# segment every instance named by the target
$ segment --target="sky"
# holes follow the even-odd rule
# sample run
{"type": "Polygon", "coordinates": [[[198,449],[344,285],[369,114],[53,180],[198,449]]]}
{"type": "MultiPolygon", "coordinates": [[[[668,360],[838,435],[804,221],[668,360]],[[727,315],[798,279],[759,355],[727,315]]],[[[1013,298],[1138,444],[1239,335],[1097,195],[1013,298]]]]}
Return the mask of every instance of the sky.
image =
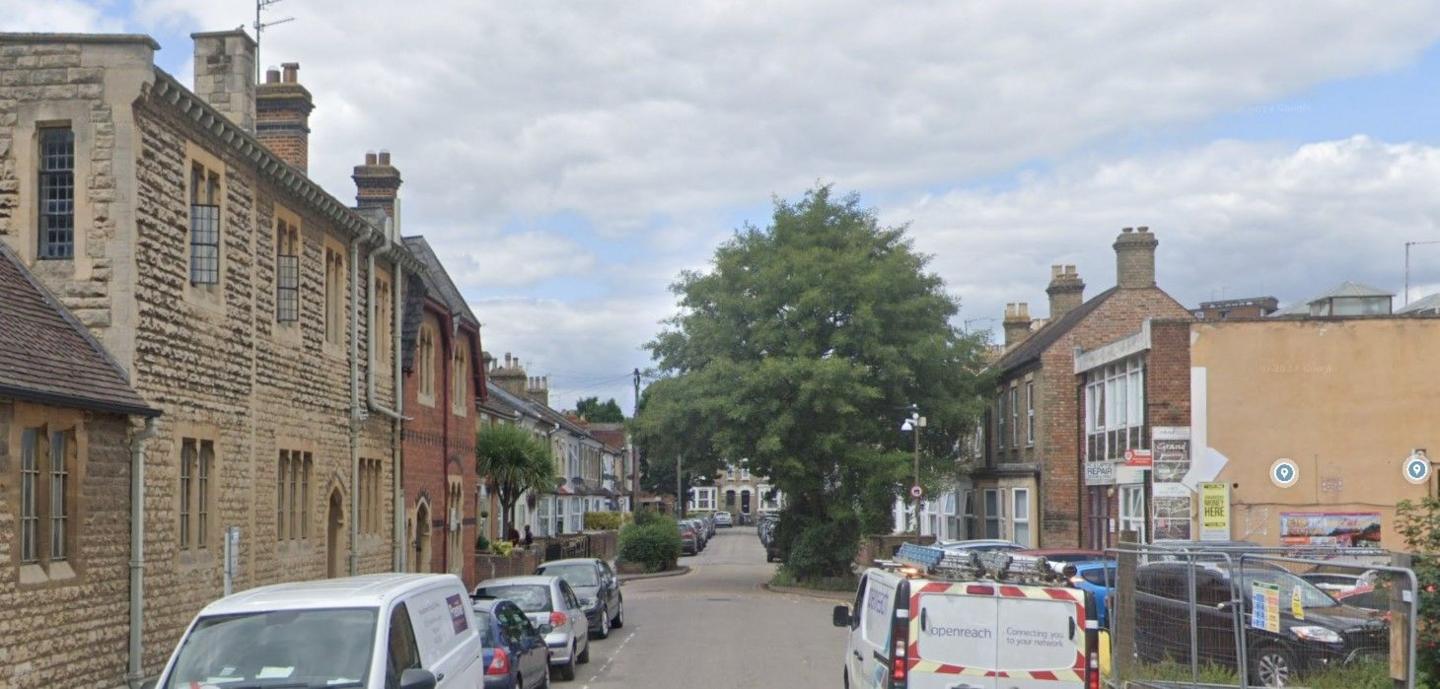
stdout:
{"type": "MultiPolygon", "coordinates": [[[[669,286],[681,270],[706,268],[716,246],[744,224],[766,225],[774,198],[794,199],[821,182],[858,194],[887,224],[904,225],[962,307],[956,326],[994,331],[1007,302],[1029,302],[1032,315],[1044,316],[1050,265],[1075,264],[1091,296],[1114,284],[1113,240],[1122,227],[1146,225],[1156,234],[1158,283],[1183,303],[1271,294],[1289,304],[1351,279],[1403,294],[1404,242],[1440,239],[1440,3],[1305,2],[818,2],[494,2],[475,0],[283,0],[266,11],[267,20],[294,17],[262,35],[261,64],[300,63],[299,79],[313,93],[310,174],[338,199],[353,200],[352,170],[367,150],[388,149],[402,176],[402,232],[427,236],[482,322],[486,350],[519,357],[531,375],[550,376],[553,406],[569,408],[579,396],[616,397],[628,412],[633,401],[629,371],[653,366],[643,346],[676,308],[669,286]]],[[[189,84],[193,32],[248,26],[255,20],[254,0],[0,0],[0,30],[134,32],[158,39],[157,64],[189,84]]],[[[1413,248],[1412,299],[1440,290],[1440,244],[1413,248]]]]}

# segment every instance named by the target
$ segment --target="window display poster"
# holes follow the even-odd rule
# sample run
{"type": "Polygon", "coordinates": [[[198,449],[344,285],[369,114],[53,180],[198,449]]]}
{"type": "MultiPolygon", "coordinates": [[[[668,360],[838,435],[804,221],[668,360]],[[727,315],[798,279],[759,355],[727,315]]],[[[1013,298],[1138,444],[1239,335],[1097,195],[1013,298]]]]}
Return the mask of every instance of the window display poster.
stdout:
{"type": "Polygon", "coordinates": [[[1152,431],[1152,465],[1150,473],[1152,501],[1153,539],[1192,540],[1193,498],[1190,490],[1180,482],[1190,470],[1190,450],[1189,429],[1185,427],[1155,427],[1152,431]]]}
{"type": "Polygon", "coordinates": [[[1283,512],[1280,517],[1281,525],[1281,541],[1286,545],[1307,545],[1380,547],[1381,537],[1381,523],[1380,514],[1375,512],[1283,512]]]}

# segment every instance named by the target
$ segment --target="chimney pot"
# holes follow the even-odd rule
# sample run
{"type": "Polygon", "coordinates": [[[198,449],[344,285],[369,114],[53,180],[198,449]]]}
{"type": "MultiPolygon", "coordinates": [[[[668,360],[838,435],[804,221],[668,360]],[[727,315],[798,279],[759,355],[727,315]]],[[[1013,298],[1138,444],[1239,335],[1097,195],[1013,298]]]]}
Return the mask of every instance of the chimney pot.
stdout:
{"type": "Polygon", "coordinates": [[[269,84],[278,83],[280,80],[280,72],[278,68],[272,67],[267,69],[266,74],[265,83],[269,84]]]}
{"type": "Polygon", "coordinates": [[[1149,230],[1148,226],[1140,226],[1138,227],[1137,228],[1137,232],[1144,233],[1148,232],[1149,230]]]}
{"type": "Polygon", "coordinates": [[[298,74],[299,64],[295,62],[282,63],[283,77],[283,83],[292,84],[298,82],[298,74]]]}
{"type": "Polygon", "coordinates": [[[383,149],[379,151],[378,158],[378,164],[382,166],[388,166],[391,164],[390,159],[390,152],[383,149]]]}
{"type": "Polygon", "coordinates": [[[370,151],[365,154],[365,166],[375,166],[377,163],[377,155],[374,151],[370,151]]]}
{"type": "Polygon", "coordinates": [[[1125,227],[1122,229],[1122,233],[1131,233],[1133,229],[1132,227],[1125,227]]]}

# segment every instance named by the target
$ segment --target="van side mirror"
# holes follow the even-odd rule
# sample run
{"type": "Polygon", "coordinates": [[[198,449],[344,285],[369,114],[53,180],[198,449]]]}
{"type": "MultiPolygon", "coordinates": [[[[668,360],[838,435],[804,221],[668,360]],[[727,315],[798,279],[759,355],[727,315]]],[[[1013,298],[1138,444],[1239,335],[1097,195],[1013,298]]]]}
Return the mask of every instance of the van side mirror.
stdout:
{"type": "Polygon", "coordinates": [[[435,689],[437,681],[435,676],[431,671],[421,668],[410,668],[403,671],[399,684],[399,689],[435,689]]]}
{"type": "Polygon", "coordinates": [[[833,608],[832,615],[832,624],[836,627],[849,627],[851,624],[851,614],[848,605],[838,605],[833,608]]]}

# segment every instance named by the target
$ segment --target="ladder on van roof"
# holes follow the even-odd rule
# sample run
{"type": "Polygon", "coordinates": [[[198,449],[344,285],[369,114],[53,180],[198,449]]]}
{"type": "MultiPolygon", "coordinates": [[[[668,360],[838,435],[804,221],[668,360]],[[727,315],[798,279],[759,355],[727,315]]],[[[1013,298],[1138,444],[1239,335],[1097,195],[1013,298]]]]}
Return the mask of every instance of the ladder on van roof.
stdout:
{"type": "Polygon", "coordinates": [[[1062,585],[1066,580],[1063,574],[1053,569],[1043,556],[1017,556],[1001,552],[951,551],[938,547],[905,542],[896,553],[895,560],[885,564],[904,573],[909,569],[918,574],[933,578],[966,581],[985,580],[1024,585],[1062,585]]]}

